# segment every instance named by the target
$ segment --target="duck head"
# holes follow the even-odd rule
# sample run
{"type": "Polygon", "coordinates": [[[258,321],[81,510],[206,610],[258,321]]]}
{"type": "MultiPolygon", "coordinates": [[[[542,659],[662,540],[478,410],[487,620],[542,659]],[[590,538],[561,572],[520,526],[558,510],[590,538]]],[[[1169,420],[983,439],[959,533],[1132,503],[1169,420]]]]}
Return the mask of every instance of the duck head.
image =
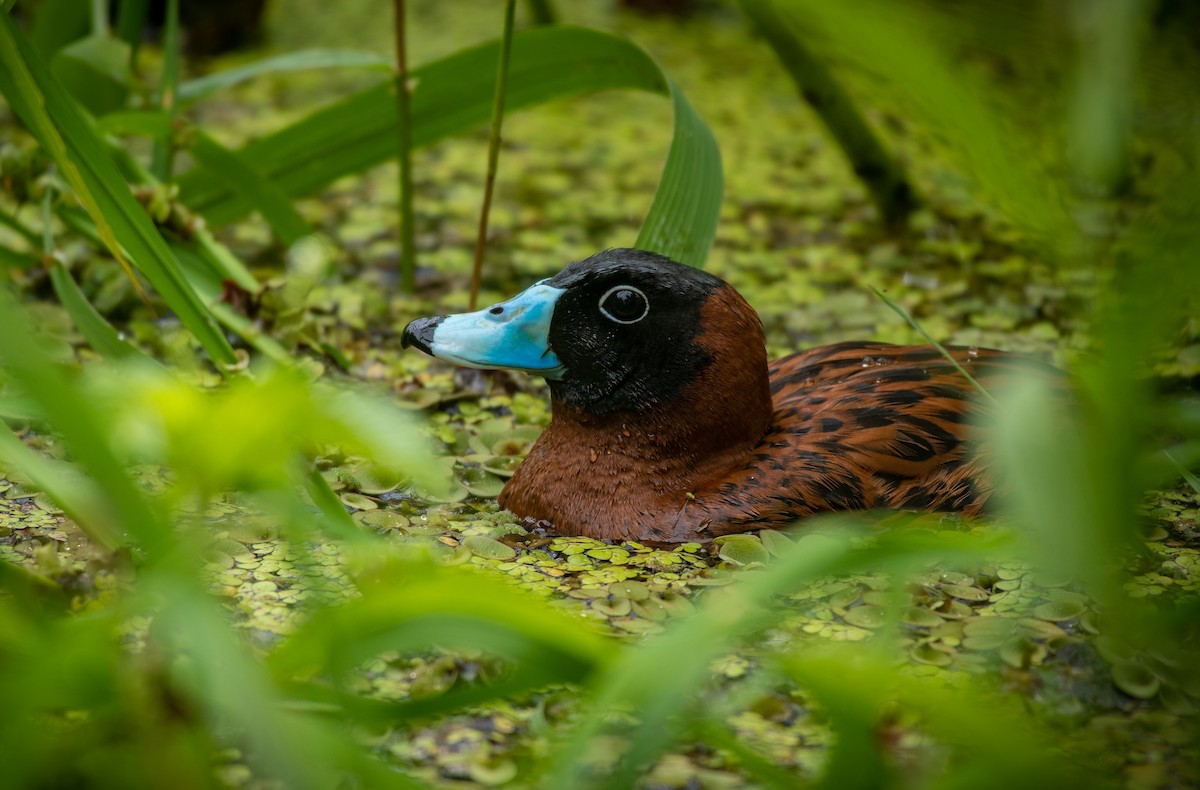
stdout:
{"type": "Polygon", "coordinates": [[[752,449],[765,433],[773,417],[765,348],[759,317],[738,293],[717,277],[653,253],[632,249],[611,249],[575,263],[508,300],[473,313],[415,319],[404,329],[402,342],[444,360],[471,367],[521,370],[545,377],[551,392],[552,422],[506,488],[500,502],[518,514],[550,519],[556,523],[597,516],[587,511],[617,506],[603,499],[651,490],[680,499],[718,466],[725,471],[752,449]],[[553,500],[578,500],[570,515],[553,500]],[[599,478],[594,497],[579,491],[599,478]],[[622,480],[640,478],[640,486],[622,480]],[[573,489],[555,494],[554,487],[573,489]]]}
{"type": "MultiPolygon", "coordinates": [[[[721,355],[739,354],[761,359],[765,379],[765,353],[758,320],[752,309],[720,278],[653,253],[632,249],[611,249],[572,264],[553,277],[540,281],[511,299],[476,312],[420,318],[409,323],[403,332],[402,345],[415,347],[435,357],[467,367],[520,370],[545,377],[555,400],[593,415],[641,411],[671,402],[721,355]]],[[[728,386],[744,386],[746,381],[727,381],[728,386]]]]}

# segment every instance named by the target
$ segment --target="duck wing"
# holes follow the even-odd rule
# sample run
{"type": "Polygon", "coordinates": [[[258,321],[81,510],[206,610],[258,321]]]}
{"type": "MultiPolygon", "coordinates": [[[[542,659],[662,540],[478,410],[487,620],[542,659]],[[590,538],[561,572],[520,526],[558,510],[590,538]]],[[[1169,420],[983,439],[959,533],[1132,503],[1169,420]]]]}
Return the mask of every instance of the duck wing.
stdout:
{"type": "MultiPolygon", "coordinates": [[[[817,348],[774,361],[769,370],[775,412],[770,429],[744,466],[695,493],[696,505],[683,521],[707,537],[788,521],[819,511],[879,508],[962,512],[969,515],[980,513],[995,487],[987,472],[987,451],[980,447],[981,425],[991,407],[962,373],[933,346],[900,346],[877,343],[851,342],[817,348]]],[[[1057,369],[1027,357],[989,349],[950,347],[946,350],[986,389],[1000,385],[1004,376],[1031,370],[1051,377],[1066,390],[1065,376],[1057,369]]]]}

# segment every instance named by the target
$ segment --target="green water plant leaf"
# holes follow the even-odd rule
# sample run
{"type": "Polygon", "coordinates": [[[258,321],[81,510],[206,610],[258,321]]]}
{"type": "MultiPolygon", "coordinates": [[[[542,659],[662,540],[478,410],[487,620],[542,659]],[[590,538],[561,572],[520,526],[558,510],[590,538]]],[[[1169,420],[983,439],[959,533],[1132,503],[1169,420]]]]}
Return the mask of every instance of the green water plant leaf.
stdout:
{"type": "Polygon", "coordinates": [[[766,564],[770,559],[770,554],[761,541],[756,537],[745,535],[734,535],[721,540],[718,551],[718,555],[721,559],[739,566],[754,564],[766,564]]]}
{"type": "Polygon", "coordinates": [[[503,560],[511,559],[517,555],[515,549],[495,539],[485,535],[471,535],[464,538],[463,543],[474,555],[490,559],[503,560]]]}

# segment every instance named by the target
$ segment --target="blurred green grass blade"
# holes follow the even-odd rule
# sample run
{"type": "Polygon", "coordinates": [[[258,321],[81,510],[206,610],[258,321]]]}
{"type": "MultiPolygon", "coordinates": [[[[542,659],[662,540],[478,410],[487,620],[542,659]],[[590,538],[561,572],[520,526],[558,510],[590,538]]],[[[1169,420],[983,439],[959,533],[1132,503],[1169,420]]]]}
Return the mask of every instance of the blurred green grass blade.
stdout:
{"type": "Polygon", "coordinates": [[[318,469],[314,467],[306,477],[305,486],[314,503],[324,517],[324,522],[331,536],[347,542],[360,542],[367,537],[350,516],[342,503],[318,469]]]}
{"type": "Polygon", "coordinates": [[[670,81],[670,91],[674,106],[674,126],[673,137],[666,164],[650,210],[645,219],[634,246],[663,254],[680,262],[698,267],[703,266],[715,234],[723,192],[723,180],[720,152],[710,129],[695,111],[677,86],[670,81]]]}
{"type": "Polygon", "coordinates": [[[19,235],[27,241],[32,247],[37,248],[39,247],[41,240],[37,234],[17,219],[15,215],[10,214],[6,211],[0,210],[0,226],[6,227],[19,235]]]}
{"type": "Polygon", "coordinates": [[[892,701],[921,715],[921,729],[955,750],[941,782],[925,777],[930,787],[1003,788],[1031,786],[1046,787],[1108,787],[1115,784],[1099,773],[1087,771],[1057,749],[1046,746],[1056,741],[1034,718],[998,695],[985,693],[969,682],[950,686],[938,678],[918,677],[896,672],[890,655],[841,646],[827,645],[800,655],[798,650],[781,662],[786,671],[830,710],[839,733],[837,717],[867,736],[868,740],[850,745],[839,740],[822,785],[833,788],[895,786],[860,772],[864,764],[875,763],[877,770],[884,767],[882,747],[878,734],[879,719],[892,701]],[[835,769],[849,772],[840,776],[831,775],[835,769]],[[857,770],[859,784],[849,784],[857,770]]]}
{"type": "Polygon", "coordinates": [[[810,578],[834,572],[852,550],[845,536],[809,535],[797,542],[797,548],[761,574],[753,586],[745,579],[707,598],[700,610],[639,650],[626,652],[596,681],[593,707],[556,751],[548,786],[575,787],[593,786],[582,773],[583,758],[593,738],[603,732],[608,714],[615,707],[633,705],[640,723],[629,748],[613,774],[604,778],[604,786],[630,786],[644,765],[667,748],[683,724],[675,716],[708,675],[710,662],[733,646],[742,636],[771,618],[770,597],[810,578]]]}
{"type": "Polygon", "coordinates": [[[44,254],[48,260],[54,261],[50,268],[50,277],[53,289],[75,325],[96,352],[111,360],[138,358],[147,363],[152,361],[121,338],[114,328],[96,311],[79,288],[64,264],[56,258],[52,227],[53,188],[46,187],[42,204],[43,214],[44,254]]]}
{"type": "Polygon", "coordinates": [[[797,776],[758,752],[742,741],[738,735],[732,731],[727,723],[709,718],[701,718],[697,724],[698,730],[695,734],[708,745],[731,754],[736,760],[740,768],[753,780],[765,787],[777,788],[779,790],[794,790],[798,783],[797,776]]]}
{"type": "Polygon", "coordinates": [[[7,14],[0,17],[0,91],[53,158],[92,219],[110,251],[123,262],[127,254],[219,366],[230,365],[236,361],[233,351],[201,302],[185,282],[164,240],[135,199],[97,136],[72,101],[36,57],[19,29],[7,14]]]}
{"type": "MultiPolygon", "coordinates": [[[[278,363],[289,364],[295,361],[290,353],[254,321],[223,300],[222,296],[228,280],[245,289],[242,279],[230,275],[230,271],[245,271],[241,264],[228,250],[213,239],[204,228],[193,237],[191,246],[187,242],[171,240],[170,246],[180,264],[181,270],[190,285],[206,303],[214,316],[220,323],[268,358],[278,363]],[[224,268],[226,264],[234,266],[232,270],[224,268]]],[[[246,276],[255,287],[246,291],[257,294],[262,288],[247,271],[246,276]]]]}
{"type": "Polygon", "coordinates": [[[0,425],[0,457],[6,465],[19,470],[61,507],[66,514],[78,525],[97,546],[110,551],[122,543],[119,528],[110,517],[102,494],[91,480],[81,477],[64,478],[57,468],[39,454],[24,445],[6,425],[0,425]]]}
{"type": "Polygon", "coordinates": [[[207,97],[215,93],[260,76],[315,69],[338,69],[355,68],[390,72],[393,65],[389,59],[372,52],[345,50],[310,49],[262,59],[245,65],[227,69],[184,82],[179,86],[178,100],[185,105],[207,97]]]}
{"type": "Polygon", "coordinates": [[[103,114],[124,107],[128,99],[133,78],[129,68],[130,52],[128,45],[104,32],[97,31],[92,34],[72,43],[55,53],[49,60],[52,73],[76,100],[94,114],[103,114]]]}
{"type": "Polygon", "coordinates": [[[1104,603],[1114,603],[1111,597],[1124,595],[1111,576],[1120,569],[1110,561],[1125,554],[1135,539],[1133,533],[1124,533],[1127,513],[1109,513],[1114,501],[1112,493],[1095,485],[1106,477],[1107,452],[1091,453],[1084,423],[1079,414],[1068,414],[1059,398],[1040,377],[1021,377],[1009,382],[1001,396],[1003,407],[995,412],[991,435],[996,444],[999,478],[1004,481],[1001,504],[1018,522],[1030,545],[1028,554],[1044,570],[1059,577],[1077,579],[1104,603]]]}
{"type": "MultiPolygon", "coordinates": [[[[205,261],[211,270],[225,280],[230,280],[239,287],[251,294],[260,294],[263,287],[249,270],[245,263],[216,238],[203,222],[194,222],[191,231],[191,242],[200,258],[205,261]]],[[[187,242],[181,241],[177,243],[168,242],[175,253],[187,242]]],[[[215,296],[205,301],[210,305],[215,296]]]]}
{"type": "Polygon", "coordinates": [[[281,712],[273,684],[261,665],[257,664],[234,635],[234,631],[216,603],[197,586],[184,582],[178,569],[164,569],[142,586],[146,594],[156,593],[163,603],[155,614],[156,630],[167,642],[158,648],[188,659],[171,663],[172,679],[187,693],[213,727],[231,728],[247,748],[253,766],[269,775],[278,778],[286,788],[314,789],[338,786],[336,769],[328,758],[326,742],[319,730],[299,716],[281,712]]]}
{"type": "Polygon", "coordinates": [[[44,58],[49,58],[59,49],[91,32],[92,22],[90,3],[84,3],[77,0],[44,0],[38,3],[30,27],[29,39],[39,55],[44,58]]]}
{"type": "MultiPolygon", "coordinates": [[[[167,537],[160,529],[160,521],[141,492],[125,472],[123,465],[113,452],[104,431],[105,419],[42,350],[22,310],[6,290],[0,287],[0,361],[20,384],[22,390],[33,402],[53,428],[63,437],[83,469],[95,482],[98,491],[102,492],[105,507],[93,513],[81,514],[91,523],[118,525],[151,555],[160,550],[167,537]]],[[[69,501],[60,502],[67,510],[69,501]]]]}
{"type": "Polygon", "coordinates": [[[751,19],[759,33],[765,38],[807,102],[837,143],[857,176],[868,189],[886,224],[894,227],[903,223],[920,202],[900,162],[892,156],[821,60],[811,53],[787,17],[779,13],[774,0],[739,0],[743,12],[751,19]]]}
{"type": "Polygon", "coordinates": [[[1130,135],[1135,112],[1137,66],[1149,19],[1157,4],[1140,0],[1111,0],[1089,8],[1086,32],[1078,33],[1079,62],[1075,70],[1075,83],[1070,114],[1071,128],[1070,156],[1077,176],[1081,178],[1086,188],[1108,195],[1130,177],[1130,135]]]}
{"type": "Polygon", "coordinates": [[[223,178],[262,215],[282,243],[289,246],[304,237],[312,234],[312,228],[292,205],[290,200],[274,183],[262,176],[253,163],[240,154],[225,147],[203,131],[194,130],[189,150],[201,166],[223,178]]]}
{"type": "Polygon", "coordinates": [[[921,119],[953,148],[990,203],[1052,250],[1075,238],[1074,225],[1057,182],[1038,162],[1039,141],[1016,126],[988,100],[988,91],[946,53],[931,30],[923,29],[934,21],[918,4],[898,4],[875,0],[852,3],[836,3],[823,0],[780,0],[777,8],[796,22],[800,31],[814,25],[834,51],[863,67],[890,90],[902,98],[914,118],[921,119]]]}
{"type": "MultiPolygon", "coordinates": [[[[16,599],[21,607],[36,610],[39,602],[48,601],[53,603],[56,610],[64,611],[69,608],[70,602],[62,588],[52,580],[21,565],[14,563],[7,559],[0,558],[0,587],[10,599],[16,599]]],[[[40,607],[39,615],[45,611],[45,607],[40,607]]],[[[0,627],[6,624],[0,623],[0,627]]]]}
{"type": "MultiPolygon", "coordinates": [[[[489,123],[487,158],[483,195],[474,251],[468,302],[468,308],[471,312],[476,309],[487,239],[488,222],[498,169],[510,59],[515,18],[516,0],[505,0],[500,51],[492,116],[489,123]]],[[[402,135],[401,154],[402,169],[409,153],[406,149],[407,135],[402,135]]],[[[401,128],[405,123],[405,108],[401,107],[401,128]]],[[[407,218],[411,226],[411,205],[407,212],[407,218]]],[[[407,185],[411,190],[411,182],[407,185]]]]}
{"type": "Polygon", "coordinates": [[[120,0],[116,26],[118,36],[131,47],[131,64],[136,61],[137,56],[144,34],[150,0],[120,0]]]}
{"type": "Polygon", "coordinates": [[[41,265],[40,259],[34,255],[14,250],[6,246],[0,245],[0,267],[9,268],[32,269],[41,265]]]}
{"type": "Polygon", "coordinates": [[[100,134],[123,135],[135,135],[151,137],[161,137],[171,133],[171,118],[167,114],[157,111],[117,111],[99,117],[95,123],[95,130],[100,134]]]}
{"type": "Polygon", "coordinates": [[[412,96],[415,86],[411,78],[407,41],[407,10],[405,0],[392,0],[392,9],[395,55],[395,69],[393,75],[393,91],[396,107],[395,138],[395,157],[397,164],[397,189],[400,250],[399,272],[401,291],[415,293],[416,273],[418,266],[414,203],[412,120],[412,96]]]}
{"type": "MultiPolygon", "coordinates": [[[[845,573],[898,571],[918,562],[927,563],[992,556],[1009,545],[1008,536],[999,533],[984,537],[945,532],[900,531],[895,527],[867,548],[853,549],[849,530],[831,534],[811,533],[802,536],[792,549],[752,576],[748,574],[706,599],[695,615],[673,626],[668,632],[645,643],[642,648],[625,652],[596,680],[593,706],[557,750],[548,786],[592,787],[582,760],[594,736],[604,731],[610,710],[630,707],[638,722],[628,734],[629,747],[613,774],[603,777],[604,786],[632,786],[641,769],[665,750],[685,725],[678,715],[687,699],[703,685],[710,672],[710,663],[750,636],[786,616],[789,610],[776,604],[776,598],[817,577],[845,573]]],[[[865,521],[846,517],[822,518],[823,525],[861,526],[865,521]]]]}
{"type": "Polygon", "coordinates": [[[90,303],[61,261],[55,263],[50,270],[50,279],[56,295],[77,328],[96,352],[111,360],[140,359],[149,364],[153,361],[138,349],[123,340],[118,333],[90,303]]]}
{"type": "Polygon", "coordinates": [[[360,582],[364,595],[339,606],[317,612],[268,659],[278,677],[286,678],[302,673],[344,672],[382,650],[422,649],[450,642],[524,656],[531,661],[545,662],[546,667],[600,667],[609,664],[619,647],[579,619],[571,618],[507,584],[481,575],[413,560],[396,563],[372,574],[371,580],[360,582]]]}
{"type": "MultiPolygon", "coordinates": [[[[672,97],[675,109],[675,131],[664,174],[638,244],[695,265],[702,262],[715,231],[721,188],[719,152],[708,128],[650,57],[633,43],[598,31],[566,27],[543,27],[515,34],[505,106],[510,112],[560,98],[607,89],[637,89],[672,97]]],[[[247,144],[240,153],[290,197],[306,194],[348,174],[359,172],[395,156],[396,101],[390,83],[374,86],[322,110],[276,133],[247,144]]],[[[426,146],[451,135],[470,131],[486,123],[491,112],[499,43],[493,42],[455,54],[412,71],[413,147],[426,146]]],[[[253,209],[250,202],[226,186],[213,174],[197,168],[179,179],[183,200],[218,225],[238,219],[253,209]]]]}

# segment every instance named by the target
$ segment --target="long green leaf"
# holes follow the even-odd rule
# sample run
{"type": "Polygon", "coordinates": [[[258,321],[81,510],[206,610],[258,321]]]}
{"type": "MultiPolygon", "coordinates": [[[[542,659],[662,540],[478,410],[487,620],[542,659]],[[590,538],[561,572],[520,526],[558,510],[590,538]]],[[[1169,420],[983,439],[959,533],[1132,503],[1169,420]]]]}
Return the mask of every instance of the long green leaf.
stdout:
{"type": "Polygon", "coordinates": [[[669,82],[675,112],[673,139],[665,167],[652,204],[636,241],[637,247],[666,255],[680,262],[695,266],[702,266],[715,235],[723,188],[722,168],[719,149],[710,130],[674,83],[669,82]]]}
{"type": "Polygon", "coordinates": [[[317,613],[271,656],[270,663],[278,676],[287,677],[316,670],[340,675],[381,650],[411,650],[451,644],[480,648],[539,664],[547,675],[542,683],[554,682],[608,665],[617,654],[617,645],[590,627],[538,602],[510,586],[478,574],[441,568],[417,560],[394,563],[373,573],[360,598],[317,613]]]}
{"type": "Polygon", "coordinates": [[[112,360],[133,359],[141,359],[149,363],[151,359],[121,338],[118,333],[89,302],[64,265],[58,261],[50,268],[50,279],[56,294],[74,323],[94,350],[112,360]]]}
{"type": "Polygon", "coordinates": [[[104,115],[96,120],[95,128],[98,133],[118,135],[138,135],[154,137],[161,137],[171,133],[172,118],[165,113],[157,111],[119,111],[104,115]]]}
{"type": "Polygon", "coordinates": [[[185,82],[179,86],[178,99],[183,104],[191,103],[238,84],[261,76],[306,70],[333,68],[359,68],[373,70],[390,71],[393,65],[388,59],[375,53],[347,50],[312,49],[299,51],[262,59],[245,65],[224,70],[185,82]]]}
{"type": "MultiPolygon", "coordinates": [[[[509,112],[561,98],[607,89],[642,90],[674,98],[675,130],[666,166],[655,200],[637,243],[690,264],[702,264],[715,230],[721,199],[720,158],[712,133],[646,52],[626,40],[595,31],[566,27],[549,27],[520,32],[514,37],[506,106],[509,112]]],[[[305,195],[345,175],[361,171],[395,156],[396,103],[390,83],[374,86],[322,110],[281,131],[245,145],[241,154],[290,196],[305,195]]],[[[498,57],[498,41],[455,54],[412,71],[413,146],[426,146],[448,136],[469,131],[486,123],[491,110],[498,57]]],[[[199,168],[183,175],[179,182],[185,203],[202,212],[213,224],[223,224],[245,215],[253,205],[214,175],[199,168]]]]}
{"type": "Polygon", "coordinates": [[[197,130],[194,134],[190,151],[200,165],[224,178],[260,212],[282,243],[289,246],[304,237],[312,234],[312,228],[293,206],[288,198],[277,185],[262,176],[252,162],[247,160],[239,153],[223,146],[206,133],[197,130]]]}
{"type": "Polygon", "coordinates": [[[1,15],[0,26],[0,91],[50,154],[94,221],[109,250],[123,262],[129,256],[218,365],[231,365],[237,360],[223,333],[219,332],[210,314],[184,280],[169,249],[127,187],[102,143],[70,98],[37,57],[9,15],[1,15]]]}

